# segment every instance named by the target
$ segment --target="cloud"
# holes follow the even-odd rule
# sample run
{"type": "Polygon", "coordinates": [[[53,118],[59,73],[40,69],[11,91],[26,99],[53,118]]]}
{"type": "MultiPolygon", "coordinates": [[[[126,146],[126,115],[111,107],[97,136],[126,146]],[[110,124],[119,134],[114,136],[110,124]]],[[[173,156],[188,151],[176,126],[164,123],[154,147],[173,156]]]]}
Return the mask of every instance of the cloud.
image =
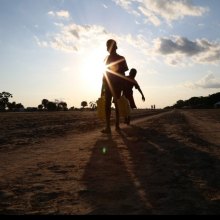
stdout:
{"type": "Polygon", "coordinates": [[[48,34],[42,39],[35,37],[37,44],[41,47],[51,48],[68,52],[81,52],[101,44],[100,42],[105,42],[109,38],[114,38],[118,42],[124,45],[122,49],[128,51],[129,46],[130,48],[134,52],[142,57],[145,61],[147,56],[147,61],[159,59],[161,63],[161,56],[167,64],[174,66],[187,64],[188,65],[192,65],[196,63],[211,64],[220,64],[220,43],[207,40],[208,39],[201,39],[191,40],[187,38],[179,36],[175,36],[168,38],[160,38],[154,39],[152,43],[141,34],[134,36],[130,34],[126,35],[118,35],[108,32],[103,26],[95,25],[80,25],[73,23],[67,25],[59,23],[53,23],[58,28],[58,32],[48,34]]]}
{"type": "Polygon", "coordinates": [[[161,55],[166,56],[167,59],[169,59],[171,64],[176,65],[180,63],[179,61],[183,61],[185,59],[191,58],[194,63],[211,63],[215,64],[219,63],[220,59],[220,44],[216,42],[211,42],[206,39],[198,39],[194,41],[192,41],[186,38],[178,36],[174,36],[176,37],[168,38],[160,38],[155,40],[154,43],[154,49],[157,55],[161,55]]]}
{"type": "Polygon", "coordinates": [[[48,47],[48,43],[46,41],[42,41],[36,36],[34,36],[35,41],[36,41],[38,46],[42,48],[44,48],[48,47]]]}
{"type": "MultiPolygon", "coordinates": [[[[100,41],[103,44],[106,40],[110,38],[114,38],[119,43],[125,43],[137,51],[147,56],[149,50],[149,46],[147,41],[142,34],[135,37],[131,35],[118,35],[108,32],[104,27],[96,25],[80,25],[73,23],[68,25],[59,25],[55,24],[60,30],[56,33],[51,34],[47,34],[46,39],[41,40],[37,37],[35,37],[37,44],[41,47],[53,48],[54,49],[66,52],[71,52],[78,53],[90,49],[95,46],[100,45],[100,41]]],[[[122,47],[119,49],[123,49],[122,47]]]]}
{"type": "Polygon", "coordinates": [[[106,4],[102,4],[102,6],[106,9],[108,9],[108,6],[106,4]]]}
{"type": "Polygon", "coordinates": [[[139,51],[143,53],[145,55],[149,55],[149,45],[147,41],[144,36],[140,34],[135,37],[129,34],[130,35],[126,35],[120,36],[121,41],[125,41],[126,42],[131,46],[135,48],[139,51]]]}
{"type": "Polygon", "coordinates": [[[68,11],[60,10],[62,11],[53,12],[55,11],[50,11],[49,10],[48,15],[55,17],[62,18],[62,19],[66,19],[70,18],[70,15],[68,11]]]}
{"type": "Polygon", "coordinates": [[[211,89],[219,89],[220,87],[220,80],[217,80],[214,75],[213,73],[210,73],[208,74],[197,82],[193,83],[187,83],[183,86],[194,89],[196,88],[211,89]]]}
{"type": "Polygon", "coordinates": [[[137,0],[113,0],[115,3],[130,13],[131,13],[144,16],[146,22],[149,22],[156,26],[159,26],[164,21],[170,24],[174,21],[182,19],[187,16],[201,16],[206,12],[208,11],[208,8],[201,7],[199,6],[195,6],[192,4],[192,0],[137,0]]]}
{"type": "Polygon", "coordinates": [[[50,11],[49,10],[48,15],[53,16],[55,16],[57,14],[52,11],[50,11]]]}
{"type": "Polygon", "coordinates": [[[176,53],[184,54],[187,56],[189,56],[198,55],[198,54],[203,52],[208,49],[207,46],[212,46],[209,44],[204,44],[200,41],[194,41],[196,42],[191,41],[186,38],[182,37],[176,37],[174,40],[166,38],[160,38],[157,42],[157,49],[160,53],[164,55],[176,53]]]}
{"type": "Polygon", "coordinates": [[[127,10],[130,10],[132,5],[132,2],[135,2],[132,0],[113,0],[116,4],[127,10]]]}
{"type": "Polygon", "coordinates": [[[56,16],[64,18],[69,18],[70,16],[69,12],[67,11],[59,11],[55,13],[58,15],[56,16]]]}
{"type": "Polygon", "coordinates": [[[94,25],[78,25],[74,23],[67,25],[60,25],[58,26],[60,29],[57,33],[47,34],[46,39],[41,40],[36,37],[35,38],[37,42],[38,45],[42,47],[46,47],[62,51],[69,52],[79,52],[88,48],[100,41],[105,41],[108,36],[110,36],[104,28],[100,26],[94,25]]]}

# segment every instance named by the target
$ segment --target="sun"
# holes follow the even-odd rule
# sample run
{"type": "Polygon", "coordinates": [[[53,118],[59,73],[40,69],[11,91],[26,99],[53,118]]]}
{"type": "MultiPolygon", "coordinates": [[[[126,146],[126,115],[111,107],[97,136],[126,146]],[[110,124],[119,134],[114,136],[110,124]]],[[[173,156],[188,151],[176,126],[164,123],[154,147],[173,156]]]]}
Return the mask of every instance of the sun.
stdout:
{"type": "Polygon", "coordinates": [[[106,55],[105,51],[99,50],[101,49],[98,49],[90,51],[84,58],[83,58],[81,71],[82,77],[82,81],[83,79],[84,83],[88,84],[88,88],[92,89],[96,89],[101,86],[103,74],[104,74],[106,70],[106,65],[105,67],[104,60],[106,55]]]}

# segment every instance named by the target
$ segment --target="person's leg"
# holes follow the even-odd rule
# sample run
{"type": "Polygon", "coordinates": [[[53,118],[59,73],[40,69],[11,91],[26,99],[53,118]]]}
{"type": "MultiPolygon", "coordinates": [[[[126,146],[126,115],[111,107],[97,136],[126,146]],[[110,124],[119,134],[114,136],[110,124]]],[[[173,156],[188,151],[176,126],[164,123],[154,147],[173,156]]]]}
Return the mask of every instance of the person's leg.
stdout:
{"type": "MultiPolygon", "coordinates": [[[[124,119],[124,123],[127,124],[128,124],[128,116],[126,115],[124,119]]],[[[128,96],[126,92],[123,92],[123,94],[128,101],[129,102],[128,96]]]]}
{"type": "Polygon", "coordinates": [[[110,133],[111,131],[110,125],[111,109],[111,103],[112,97],[111,92],[107,89],[106,88],[105,95],[105,106],[106,122],[106,128],[101,132],[106,133],[110,133]]]}
{"type": "Polygon", "coordinates": [[[115,102],[115,114],[116,118],[115,127],[116,130],[120,130],[120,120],[119,109],[118,100],[121,96],[122,89],[118,88],[115,88],[115,98],[114,96],[115,102]]]}
{"type": "Polygon", "coordinates": [[[118,103],[119,102],[115,101],[115,109],[116,117],[115,128],[116,130],[120,130],[120,125],[119,127],[120,122],[120,118],[119,111],[118,103]]]}

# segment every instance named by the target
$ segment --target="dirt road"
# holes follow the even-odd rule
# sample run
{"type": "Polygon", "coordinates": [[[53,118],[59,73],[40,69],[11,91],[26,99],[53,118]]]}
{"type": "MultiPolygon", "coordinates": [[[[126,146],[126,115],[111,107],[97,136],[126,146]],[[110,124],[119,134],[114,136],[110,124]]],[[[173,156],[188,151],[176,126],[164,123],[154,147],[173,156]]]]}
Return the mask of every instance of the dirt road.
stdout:
{"type": "Polygon", "coordinates": [[[112,135],[102,135],[98,129],[82,134],[69,134],[68,136],[51,139],[47,142],[5,152],[1,151],[0,158],[0,214],[133,214],[220,214],[220,178],[219,174],[220,168],[220,137],[218,133],[220,129],[220,120],[208,118],[193,112],[174,111],[133,121],[131,127],[123,126],[121,132],[117,133],[113,130],[112,135]],[[207,128],[210,133],[205,132],[207,128]]]}

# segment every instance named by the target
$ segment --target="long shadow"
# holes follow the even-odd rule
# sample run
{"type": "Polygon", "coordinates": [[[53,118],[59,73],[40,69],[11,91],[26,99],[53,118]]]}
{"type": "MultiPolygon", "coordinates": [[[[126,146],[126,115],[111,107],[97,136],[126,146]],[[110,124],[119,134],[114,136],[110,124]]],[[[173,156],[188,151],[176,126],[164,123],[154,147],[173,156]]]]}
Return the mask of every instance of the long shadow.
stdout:
{"type": "Polygon", "coordinates": [[[92,210],[87,214],[94,215],[113,215],[117,214],[121,215],[126,214],[151,214],[151,210],[146,208],[142,201],[141,201],[130,177],[123,162],[118,150],[118,144],[114,141],[114,137],[110,136],[103,136],[98,140],[95,145],[92,152],[91,158],[86,168],[84,173],[83,180],[87,188],[87,190],[80,195],[82,199],[89,203],[92,207],[92,210]]]}
{"type": "MultiPolygon", "coordinates": [[[[200,150],[187,145],[151,128],[142,128],[137,126],[133,126],[125,129],[121,133],[121,138],[127,147],[130,154],[134,169],[135,174],[150,203],[152,204],[152,214],[165,214],[173,215],[177,214],[186,215],[190,214],[201,215],[201,214],[208,215],[220,214],[220,177],[219,173],[220,169],[220,162],[218,158],[200,150]]],[[[205,144],[210,145],[210,143],[205,144]]]]}

